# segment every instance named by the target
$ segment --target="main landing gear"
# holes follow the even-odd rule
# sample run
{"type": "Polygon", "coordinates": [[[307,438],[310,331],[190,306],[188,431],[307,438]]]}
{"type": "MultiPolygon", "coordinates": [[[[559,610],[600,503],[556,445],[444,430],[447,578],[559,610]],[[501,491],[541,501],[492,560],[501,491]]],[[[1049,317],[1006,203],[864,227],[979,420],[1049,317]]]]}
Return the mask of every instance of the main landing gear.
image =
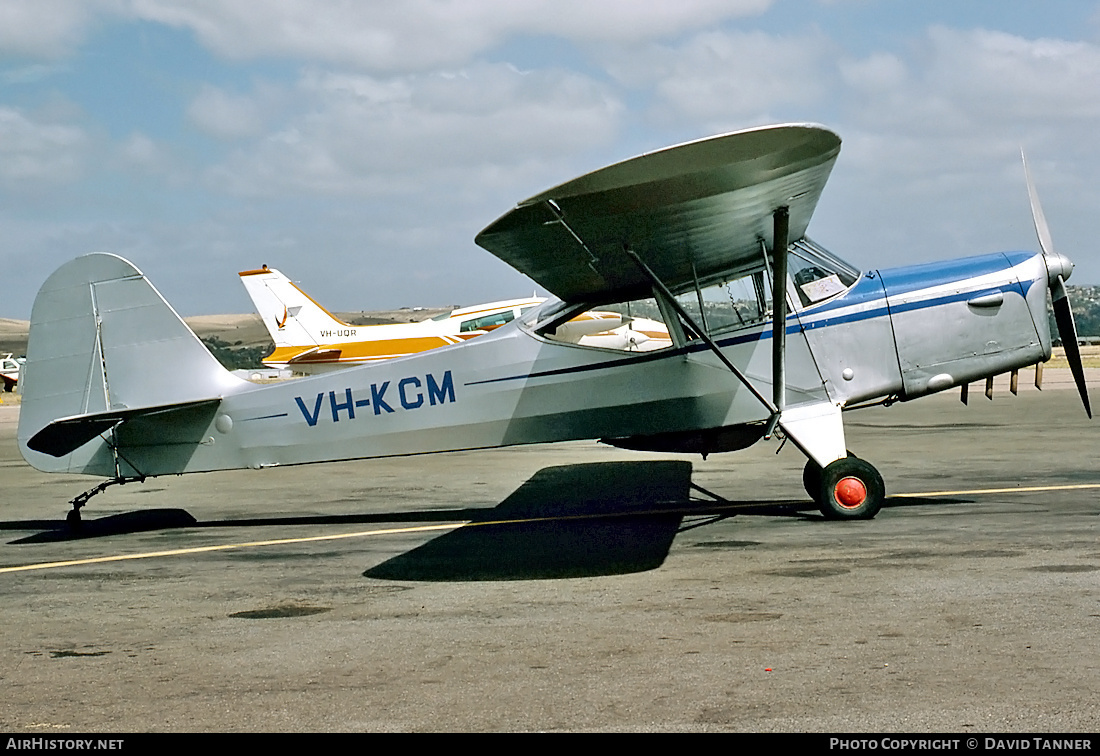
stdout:
{"type": "Polygon", "coordinates": [[[873,466],[849,453],[848,457],[834,461],[823,469],[812,460],[808,460],[802,477],[805,489],[818,505],[823,515],[829,519],[871,519],[879,512],[885,498],[885,487],[881,476],[873,466]]]}

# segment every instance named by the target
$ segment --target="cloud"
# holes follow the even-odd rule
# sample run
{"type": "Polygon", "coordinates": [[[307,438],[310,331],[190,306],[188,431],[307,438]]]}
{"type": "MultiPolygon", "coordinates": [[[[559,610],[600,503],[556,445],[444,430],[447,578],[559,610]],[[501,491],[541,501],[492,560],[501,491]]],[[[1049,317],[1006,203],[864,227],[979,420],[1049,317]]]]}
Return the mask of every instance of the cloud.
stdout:
{"type": "MultiPolygon", "coordinates": [[[[873,21],[855,44],[853,27],[878,13],[822,14],[776,26],[783,5],[758,22],[772,0],[685,0],[675,3],[474,0],[393,4],[270,0],[259,14],[253,2],[140,0],[0,1],[0,53],[17,61],[0,75],[11,85],[0,106],[0,178],[7,229],[12,219],[47,218],[30,250],[58,257],[98,246],[121,250],[153,269],[176,260],[181,306],[194,309],[239,294],[232,276],[224,286],[194,286],[180,260],[235,266],[266,262],[291,269],[318,254],[335,271],[321,293],[354,308],[382,297],[407,303],[438,292],[455,302],[495,298],[521,278],[473,247],[471,236],[515,201],[604,164],[676,141],[777,120],[821,121],[839,131],[844,149],[811,230],[825,242],[881,266],[1032,243],[1018,156],[1020,143],[1027,147],[1058,244],[1070,252],[1085,243],[1096,202],[1093,126],[1100,115],[1100,49],[1094,44],[916,23],[883,31],[873,21]],[[103,61],[127,61],[130,53],[157,60],[140,71],[111,72],[105,91],[103,61]],[[392,267],[392,259],[411,260],[431,279],[414,291],[392,267]],[[169,43],[171,55],[132,46],[169,43]],[[145,107],[139,92],[155,92],[157,108],[145,107]],[[160,24],[181,30],[177,35],[148,33],[160,24]],[[93,34],[110,24],[127,33],[93,34]]],[[[921,18],[948,18],[943,12],[913,13],[921,18]]]]}
{"type": "Polygon", "coordinates": [[[870,97],[888,95],[906,84],[910,75],[908,68],[903,60],[896,54],[881,52],[876,52],[862,59],[842,59],[837,66],[843,82],[855,94],[862,97],[870,97]]]}
{"type": "Polygon", "coordinates": [[[141,174],[158,176],[172,185],[177,186],[187,181],[188,171],[179,168],[177,159],[165,145],[140,132],[134,132],[118,144],[113,155],[114,163],[113,167],[135,170],[141,174]]]}
{"type": "Polygon", "coordinates": [[[35,59],[55,59],[71,55],[83,40],[92,24],[101,14],[115,12],[120,9],[120,3],[115,0],[5,0],[0,6],[0,58],[19,56],[35,59]]]}
{"type": "MultiPolygon", "coordinates": [[[[998,31],[932,26],[903,45],[838,60],[840,115],[837,126],[846,141],[814,228],[829,227],[828,207],[842,207],[853,228],[867,229],[862,235],[833,227],[879,265],[1004,249],[1027,249],[1035,246],[1019,154],[1025,146],[1058,244],[1071,253],[1088,242],[1088,219],[1100,197],[1089,177],[1096,162],[1094,132],[1100,112],[1100,46],[1085,42],[1029,38],[998,31]]],[[[1075,283],[1096,281],[1100,268],[1078,254],[1081,270],[1075,283]]]]}
{"type": "Polygon", "coordinates": [[[548,35],[576,40],[632,42],[675,34],[733,18],[759,14],[771,6],[773,0],[681,0],[675,3],[640,4],[629,0],[608,0],[594,3],[589,0],[465,0],[459,3],[442,0],[409,0],[399,3],[334,2],[324,5],[322,13],[313,0],[266,0],[261,13],[250,0],[197,0],[184,6],[167,0],[133,0],[131,13],[140,18],[192,30],[203,44],[225,58],[244,59],[272,56],[331,64],[378,73],[415,72],[460,65],[512,35],[548,35]]]}
{"type": "Polygon", "coordinates": [[[1044,123],[1092,125],[1100,115],[1100,46],[1082,42],[1023,38],[1000,32],[932,27],[919,42],[909,64],[890,54],[880,53],[841,65],[845,81],[851,88],[853,108],[866,123],[926,136],[966,132],[995,125],[1034,126],[1044,123]]]}
{"type": "Polygon", "coordinates": [[[262,135],[270,112],[276,105],[279,95],[274,87],[264,87],[259,91],[249,95],[239,95],[228,92],[223,89],[206,84],[188,106],[187,114],[191,122],[205,134],[221,140],[236,140],[262,135]]]}
{"type": "Polygon", "coordinates": [[[941,92],[968,112],[982,117],[1033,122],[1051,119],[1095,123],[1100,114],[1100,47],[1094,44],[1046,39],[1026,39],[1001,32],[981,30],[966,32],[940,27],[930,29],[928,42],[931,61],[925,80],[928,89],[941,92]]]}
{"type": "Polygon", "coordinates": [[[89,140],[82,129],[68,124],[38,119],[13,108],[0,106],[0,180],[12,186],[25,187],[29,184],[53,184],[72,181],[80,177],[89,140]]]}
{"type": "Polygon", "coordinates": [[[553,70],[522,74],[504,64],[478,64],[456,72],[385,78],[316,70],[305,74],[296,87],[300,105],[282,126],[252,145],[236,150],[227,163],[211,170],[214,183],[246,196],[288,192],[371,196],[407,194],[442,184],[472,184],[471,171],[490,184],[502,161],[512,165],[533,160],[550,161],[608,143],[615,135],[622,107],[603,85],[575,72],[553,70]]]}
{"type": "Polygon", "coordinates": [[[787,37],[758,32],[704,31],[676,44],[653,43],[643,46],[623,46],[603,57],[609,74],[623,85],[637,91],[651,91],[650,117],[657,123],[682,122],[693,123],[704,131],[719,131],[763,119],[778,109],[796,109],[806,113],[816,107],[832,88],[835,48],[826,38],[816,32],[787,37]]]}

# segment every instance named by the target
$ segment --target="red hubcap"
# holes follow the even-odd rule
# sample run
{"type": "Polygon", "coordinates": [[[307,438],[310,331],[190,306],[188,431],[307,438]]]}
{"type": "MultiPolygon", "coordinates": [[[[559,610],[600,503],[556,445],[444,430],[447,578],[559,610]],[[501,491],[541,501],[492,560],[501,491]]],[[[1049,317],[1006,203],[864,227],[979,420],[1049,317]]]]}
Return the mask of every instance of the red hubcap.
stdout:
{"type": "Polygon", "coordinates": [[[857,478],[853,477],[846,477],[837,482],[834,489],[834,496],[836,501],[841,507],[848,508],[855,508],[863,504],[867,497],[867,490],[865,484],[857,478]]]}

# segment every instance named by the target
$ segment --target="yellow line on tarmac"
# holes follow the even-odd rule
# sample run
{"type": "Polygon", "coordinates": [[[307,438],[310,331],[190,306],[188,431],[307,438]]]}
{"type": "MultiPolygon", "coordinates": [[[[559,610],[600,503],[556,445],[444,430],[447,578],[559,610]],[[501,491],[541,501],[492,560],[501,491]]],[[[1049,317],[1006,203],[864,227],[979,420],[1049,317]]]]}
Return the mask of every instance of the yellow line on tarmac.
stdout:
{"type": "MultiPolygon", "coordinates": [[[[0,567],[0,574],[46,569],[183,555],[248,548],[338,540],[342,539],[452,530],[467,526],[480,526],[597,518],[606,518],[607,514],[527,518],[512,520],[484,521],[473,523],[468,521],[435,525],[384,529],[327,535],[266,540],[99,557],[6,567],[0,567]]],[[[1038,492],[1093,489],[1100,489],[1100,483],[1022,487],[998,488],[892,494],[890,498],[915,498],[970,495],[1038,492]]],[[[625,513],[624,515],[685,513],[683,509],[670,509],[625,513]]],[[[707,510],[722,509],[735,509],[762,506],[755,503],[729,506],[707,506],[707,510]]]]}
{"type": "Polygon", "coordinates": [[[71,560],[0,568],[0,573],[5,573],[132,560],[182,555],[256,547],[336,540],[350,538],[445,530],[459,528],[466,522],[437,525],[387,529],[308,537],[278,539],[188,548],[71,560]]]}
{"type": "Polygon", "coordinates": [[[1071,490],[1094,489],[1100,488],[1100,483],[1094,484],[1076,484],[1040,486],[981,489],[946,491],[940,491],[921,493],[912,493],[892,494],[887,498],[916,498],[946,496],[1015,493],[1042,492],[1071,490]]]}

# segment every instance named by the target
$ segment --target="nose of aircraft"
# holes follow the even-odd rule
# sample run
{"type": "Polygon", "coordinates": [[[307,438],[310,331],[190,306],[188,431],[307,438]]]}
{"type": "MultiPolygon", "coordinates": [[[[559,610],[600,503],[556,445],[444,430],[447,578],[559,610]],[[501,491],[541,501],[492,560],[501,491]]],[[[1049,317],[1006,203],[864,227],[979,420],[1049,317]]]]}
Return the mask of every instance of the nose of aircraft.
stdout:
{"type": "Polygon", "coordinates": [[[1049,284],[1052,287],[1056,285],[1056,281],[1060,278],[1064,281],[1070,277],[1075,266],[1073,262],[1067,257],[1059,253],[1044,251],[1044,259],[1048,270],[1049,284]]]}

